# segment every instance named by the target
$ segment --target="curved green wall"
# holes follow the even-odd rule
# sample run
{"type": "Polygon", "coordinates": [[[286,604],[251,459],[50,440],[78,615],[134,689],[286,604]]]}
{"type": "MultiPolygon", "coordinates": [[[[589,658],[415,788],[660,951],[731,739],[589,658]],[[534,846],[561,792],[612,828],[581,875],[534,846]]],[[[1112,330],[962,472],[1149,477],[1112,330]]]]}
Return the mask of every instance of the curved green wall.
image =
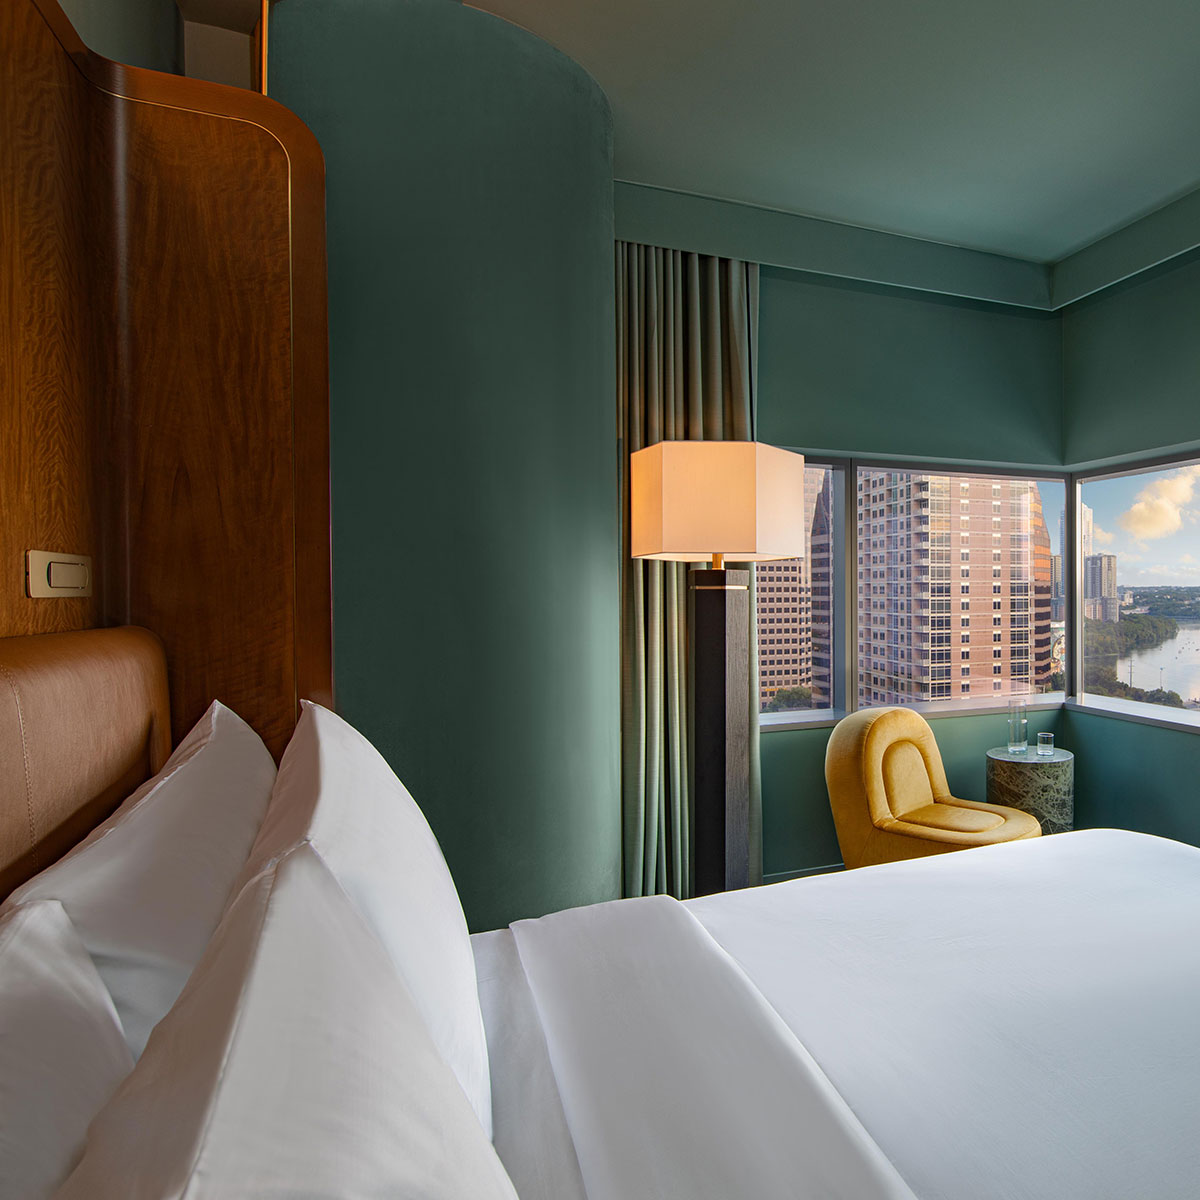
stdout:
{"type": "Polygon", "coordinates": [[[91,50],[116,61],[143,68],[172,73],[181,73],[180,30],[181,16],[174,0],[59,0],[60,5],[82,40],[91,50]]]}
{"type": "Polygon", "coordinates": [[[271,94],[306,120],[322,143],[327,165],[336,688],[339,709],[379,747],[422,805],[442,845],[474,930],[619,894],[618,552],[614,384],[611,120],[605,96],[578,66],[525,31],[451,0],[289,0],[272,11],[271,94]]]}

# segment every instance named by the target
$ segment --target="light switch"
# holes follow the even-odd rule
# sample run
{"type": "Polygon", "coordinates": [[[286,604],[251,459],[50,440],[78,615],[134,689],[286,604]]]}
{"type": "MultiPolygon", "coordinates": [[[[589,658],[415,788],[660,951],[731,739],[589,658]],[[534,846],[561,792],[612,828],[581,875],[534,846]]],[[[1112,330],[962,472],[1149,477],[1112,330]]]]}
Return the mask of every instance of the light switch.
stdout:
{"type": "Polygon", "coordinates": [[[86,564],[76,561],[68,561],[52,560],[49,565],[48,575],[50,589],[61,590],[81,591],[86,588],[90,580],[90,571],[86,564]]]}
{"type": "Polygon", "coordinates": [[[71,596],[84,597],[92,595],[91,560],[89,556],[30,550],[26,556],[26,592],[32,598],[41,598],[71,596]]]}

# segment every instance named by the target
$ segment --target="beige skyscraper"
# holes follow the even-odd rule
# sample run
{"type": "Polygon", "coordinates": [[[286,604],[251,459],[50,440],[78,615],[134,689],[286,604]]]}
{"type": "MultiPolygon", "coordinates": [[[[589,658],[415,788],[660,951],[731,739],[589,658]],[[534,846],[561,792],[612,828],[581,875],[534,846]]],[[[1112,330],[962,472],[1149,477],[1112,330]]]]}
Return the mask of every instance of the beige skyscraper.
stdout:
{"type": "Polygon", "coordinates": [[[1036,484],[1026,480],[931,475],[871,469],[860,472],[858,482],[858,692],[861,705],[1028,693],[1047,687],[1050,673],[1050,544],[1036,484]]]}
{"type": "Polygon", "coordinates": [[[1111,554],[1095,554],[1084,557],[1084,582],[1083,601],[1084,617],[1109,622],[1117,622],[1120,618],[1120,606],[1117,590],[1117,557],[1111,554]]]}

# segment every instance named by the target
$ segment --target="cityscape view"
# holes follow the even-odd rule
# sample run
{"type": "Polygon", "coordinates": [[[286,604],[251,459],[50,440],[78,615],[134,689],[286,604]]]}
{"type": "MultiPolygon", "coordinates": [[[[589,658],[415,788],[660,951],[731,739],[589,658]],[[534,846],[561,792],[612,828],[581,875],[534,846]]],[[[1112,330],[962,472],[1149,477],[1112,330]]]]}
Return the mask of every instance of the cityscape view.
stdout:
{"type": "Polygon", "coordinates": [[[1200,496],[1200,466],[1188,464],[1083,482],[1082,496],[1087,514],[1086,529],[1103,561],[1104,603],[1099,607],[1084,600],[1084,688],[1085,692],[1179,709],[1200,709],[1200,496]]]}
{"type": "MultiPolygon", "coordinates": [[[[857,699],[859,706],[1034,694],[1064,689],[1068,557],[1065,536],[1065,486],[1059,481],[860,467],[855,482],[856,561],[853,572],[858,630],[857,699]]],[[[1188,467],[1084,483],[1080,525],[1085,691],[1177,707],[1200,707],[1200,513],[1187,507],[1200,483],[1200,467],[1188,467]],[[1170,539],[1173,561],[1142,568],[1148,543],[1170,539]]],[[[833,703],[834,582],[843,571],[836,499],[844,488],[842,467],[807,466],[804,507],[808,548],[804,558],[757,565],[760,708],[765,712],[829,708],[833,703]]]]}
{"type": "MultiPolygon", "coordinates": [[[[1025,479],[862,468],[856,477],[856,599],[858,630],[858,702],[860,706],[1027,694],[1061,686],[1064,622],[1053,620],[1054,559],[1044,514],[1047,489],[1056,511],[1062,507],[1063,484],[1025,479]]],[[[834,527],[834,492],[842,487],[840,469],[815,466],[806,469],[806,518],[810,532],[806,558],[758,565],[760,704],[764,712],[832,706],[832,581],[842,565],[834,559],[841,542],[834,527]]]]}

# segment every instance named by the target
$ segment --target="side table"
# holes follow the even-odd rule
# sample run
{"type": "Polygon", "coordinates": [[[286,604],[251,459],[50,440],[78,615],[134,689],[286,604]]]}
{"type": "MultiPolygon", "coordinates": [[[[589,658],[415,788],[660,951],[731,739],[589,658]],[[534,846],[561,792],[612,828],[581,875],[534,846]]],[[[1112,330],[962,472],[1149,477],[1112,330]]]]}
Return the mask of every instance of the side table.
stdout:
{"type": "Polygon", "coordinates": [[[1045,835],[1073,829],[1073,802],[1074,754],[1056,747],[1052,755],[1037,755],[1035,747],[1031,746],[1024,754],[1013,754],[1003,747],[987,750],[987,802],[1012,808],[1031,814],[1039,820],[1045,835]]]}

